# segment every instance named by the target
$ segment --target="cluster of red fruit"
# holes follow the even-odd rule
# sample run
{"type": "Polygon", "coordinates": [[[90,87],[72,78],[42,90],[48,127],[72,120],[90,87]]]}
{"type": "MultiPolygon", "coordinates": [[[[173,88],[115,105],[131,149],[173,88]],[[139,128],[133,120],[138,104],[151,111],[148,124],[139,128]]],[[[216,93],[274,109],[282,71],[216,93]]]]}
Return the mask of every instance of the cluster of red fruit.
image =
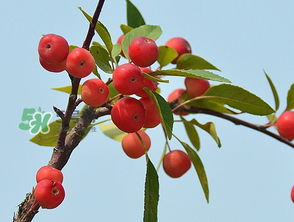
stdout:
{"type": "Polygon", "coordinates": [[[54,34],[47,34],[41,38],[38,48],[40,64],[47,70],[53,72],[61,72],[65,70],[73,76],[79,78],[85,77],[89,75],[93,70],[95,66],[95,61],[93,57],[89,51],[85,49],[81,48],[76,48],[70,51],[69,50],[69,46],[67,41],[61,36],[54,34]]]}
{"type": "MultiPolygon", "coordinates": [[[[132,158],[138,158],[145,154],[149,149],[151,145],[151,141],[148,135],[140,128],[152,128],[156,126],[160,123],[160,116],[156,106],[153,101],[145,91],[143,88],[146,87],[153,91],[157,90],[157,83],[144,77],[144,73],[150,73],[153,71],[147,67],[153,64],[158,58],[159,53],[157,45],[153,40],[143,36],[133,38],[128,49],[128,53],[132,63],[128,63],[120,66],[113,72],[113,80],[114,86],[122,95],[130,95],[134,94],[141,97],[139,100],[129,97],[124,98],[118,101],[113,107],[111,114],[112,120],[119,129],[129,133],[122,139],[122,146],[125,153],[132,158]]],[[[191,161],[187,154],[180,150],[174,150],[165,155],[163,162],[163,167],[166,173],[171,177],[176,178],[181,176],[191,168],[191,161]]],[[[167,41],[166,45],[173,48],[177,51],[179,56],[185,53],[191,53],[191,48],[188,42],[182,38],[174,38],[167,41]]],[[[121,44],[125,35],[121,35],[117,42],[117,43],[121,44]]],[[[176,63],[177,57],[172,63],[176,63]]],[[[120,55],[124,56],[123,51],[120,55]]]]}
{"type": "MultiPolygon", "coordinates": [[[[145,77],[144,73],[153,73],[149,67],[158,59],[159,51],[157,46],[154,40],[143,36],[140,36],[133,39],[130,44],[128,49],[128,53],[132,63],[127,63],[119,66],[114,70],[112,78],[114,87],[123,97],[114,104],[111,113],[111,117],[114,124],[123,131],[128,133],[123,139],[122,146],[125,153],[132,158],[138,158],[143,155],[148,151],[151,145],[151,141],[149,137],[141,128],[153,128],[161,123],[160,115],[154,102],[145,91],[144,87],[154,91],[158,88],[158,83],[145,77]],[[141,97],[140,100],[129,96],[134,95],[141,97]]],[[[74,77],[81,78],[88,76],[95,69],[95,60],[88,50],[81,48],[75,48],[70,51],[67,41],[61,36],[54,34],[47,34],[41,38],[38,49],[41,65],[47,70],[53,72],[60,72],[65,70],[74,77]]],[[[109,93],[109,88],[102,80],[95,78],[85,81],[82,86],[81,95],[83,101],[90,106],[97,107],[102,105],[108,101],[109,93]]],[[[175,150],[170,152],[164,157],[163,164],[165,172],[172,177],[178,177],[184,174],[191,166],[191,162],[187,154],[179,150],[175,150]]],[[[169,96],[168,101],[179,99],[183,93],[187,91],[188,95],[192,97],[201,95],[209,88],[209,84],[207,80],[191,78],[186,78],[185,83],[188,90],[180,89],[175,91],[169,96]]],[[[166,45],[176,50],[179,56],[173,60],[172,63],[176,63],[178,57],[186,53],[191,53],[191,48],[189,43],[183,38],[173,38],[166,42],[166,45]]],[[[122,43],[124,35],[119,38],[118,43],[122,43]]]]}
{"type": "Polygon", "coordinates": [[[38,171],[36,175],[36,178],[37,184],[34,190],[34,192],[35,204],[39,205],[43,208],[51,209],[55,208],[61,204],[65,197],[65,193],[64,189],[62,185],[63,179],[63,175],[61,171],[50,166],[42,166],[38,171]]]}

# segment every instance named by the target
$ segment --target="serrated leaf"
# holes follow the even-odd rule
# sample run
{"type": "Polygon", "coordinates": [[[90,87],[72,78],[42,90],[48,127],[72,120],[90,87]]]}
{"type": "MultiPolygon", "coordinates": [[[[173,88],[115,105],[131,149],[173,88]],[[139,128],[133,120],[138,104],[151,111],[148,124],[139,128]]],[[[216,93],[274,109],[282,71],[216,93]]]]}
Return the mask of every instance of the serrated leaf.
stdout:
{"type": "Polygon", "coordinates": [[[145,182],[144,203],[144,216],[143,221],[146,222],[157,222],[158,200],[159,202],[159,182],[157,172],[154,166],[149,158],[147,156],[147,166],[145,182]]]}
{"type": "MultiPolygon", "coordinates": [[[[41,146],[47,146],[52,147],[56,146],[60,131],[61,127],[61,120],[57,120],[55,121],[50,123],[49,126],[50,130],[49,133],[45,134],[41,133],[41,132],[36,135],[30,139],[30,141],[41,146]]],[[[69,130],[68,132],[75,126],[77,119],[72,119],[70,122],[69,126],[69,130]]],[[[83,135],[83,139],[88,133],[93,126],[94,125],[89,125],[89,126],[86,131],[84,137],[83,135]]]]}
{"type": "Polygon", "coordinates": [[[126,58],[129,58],[128,51],[129,44],[131,43],[131,42],[135,37],[144,36],[154,40],[157,40],[160,36],[162,33],[160,26],[152,25],[142,25],[141,27],[135,28],[126,34],[122,42],[122,49],[126,58]]]}
{"type": "Polygon", "coordinates": [[[273,82],[272,81],[268,74],[264,71],[264,73],[270,86],[271,90],[272,91],[275,103],[275,110],[276,112],[279,108],[280,103],[279,101],[279,97],[276,89],[273,82]]]}
{"type": "Polygon", "coordinates": [[[159,111],[162,124],[165,131],[166,136],[171,140],[174,121],[172,111],[169,105],[163,97],[159,94],[150,90],[151,89],[145,88],[144,88],[146,92],[150,95],[152,99],[155,103],[159,111]]]}
{"type": "Polygon", "coordinates": [[[159,56],[157,60],[160,65],[160,67],[164,67],[165,66],[172,62],[178,55],[177,51],[174,49],[170,47],[166,46],[160,46],[158,47],[159,51],[159,56]]]}
{"type": "Polygon", "coordinates": [[[182,120],[188,137],[193,146],[198,150],[200,149],[200,139],[196,129],[195,128],[193,124],[189,122],[185,119],[182,116],[181,118],[182,120]]]}
{"type": "Polygon", "coordinates": [[[289,110],[294,109],[294,85],[293,83],[288,91],[287,100],[287,105],[286,110],[289,110]]]}
{"type": "Polygon", "coordinates": [[[259,115],[268,115],[274,112],[274,110],[264,101],[260,98],[254,94],[240,87],[232,85],[226,84],[222,84],[220,85],[214,86],[209,89],[204,95],[203,98],[207,97],[211,99],[220,103],[226,104],[238,110],[252,114],[259,115]]]}
{"type": "Polygon", "coordinates": [[[182,141],[174,135],[175,138],[179,141],[186,151],[191,160],[194,167],[196,171],[201,185],[207,202],[209,202],[209,190],[208,181],[204,167],[204,166],[199,156],[196,151],[195,151],[186,143],[182,141]]]}
{"type": "Polygon", "coordinates": [[[195,125],[207,132],[215,141],[217,143],[218,147],[221,147],[221,143],[219,137],[217,135],[216,129],[214,123],[212,122],[208,122],[204,124],[199,123],[196,119],[191,119],[193,120],[189,121],[190,123],[195,125]]]}
{"type": "Polygon", "coordinates": [[[233,114],[241,114],[239,113],[238,113],[225,107],[223,103],[218,103],[217,101],[213,101],[209,99],[205,99],[197,100],[197,96],[195,101],[191,100],[191,102],[186,104],[193,107],[201,108],[206,109],[207,109],[218,112],[222,113],[233,114]]]}
{"type": "Polygon", "coordinates": [[[216,70],[220,71],[219,69],[207,61],[203,58],[199,56],[187,53],[182,55],[177,59],[177,69],[190,69],[207,70],[205,69],[212,70],[216,70]]]}
{"type": "Polygon", "coordinates": [[[133,30],[133,28],[124,24],[121,24],[120,27],[123,33],[125,34],[132,30],[133,30]]]}
{"type": "Polygon", "coordinates": [[[106,124],[100,124],[99,127],[103,134],[110,138],[119,142],[121,142],[123,138],[126,134],[126,133],[117,128],[114,123],[110,122],[112,123],[106,124]]]}
{"type": "Polygon", "coordinates": [[[141,25],[145,25],[145,22],[143,17],[140,12],[137,8],[130,0],[126,0],[127,6],[127,22],[128,26],[135,28],[141,26],[141,25]]]}
{"type": "Polygon", "coordinates": [[[155,75],[160,75],[175,76],[190,77],[199,78],[216,81],[230,83],[230,80],[227,79],[211,72],[203,70],[191,70],[193,69],[187,70],[174,69],[171,69],[167,70],[158,70],[150,74],[155,75]]]}
{"type": "MultiPolygon", "coordinates": [[[[68,94],[70,94],[72,89],[72,86],[64,86],[66,87],[52,88],[52,90],[54,90],[67,93],[68,94]]],[[[82,94],[81,93],[81,89],[82,85],[79,85],[78,91],[78,95],[82,94]]]]}
{"type": "Polygon", "coordinates": [[[113,71],[111,66],[109,62],[110,60],[109,54],[105,48],[103,46],[95,44],[95,45],[90,47],[90,51],[93,56],[98,67],[105,72],[111,74],[113,71]]]}
{"type": "MultiPolygon", "coordinates": [[[[99,21],[97,21],[97,23],[95,27],[95,29],[98,34],[104,43],[107,48],[108,52],[111,53],[112,49],[113,46],[111,37],[106,27],[99,21]]],[[[92,17],[88,14],[80,7],[77,8],[83,13],[83,14],[90,23],[92,21],[92,17]]]]}

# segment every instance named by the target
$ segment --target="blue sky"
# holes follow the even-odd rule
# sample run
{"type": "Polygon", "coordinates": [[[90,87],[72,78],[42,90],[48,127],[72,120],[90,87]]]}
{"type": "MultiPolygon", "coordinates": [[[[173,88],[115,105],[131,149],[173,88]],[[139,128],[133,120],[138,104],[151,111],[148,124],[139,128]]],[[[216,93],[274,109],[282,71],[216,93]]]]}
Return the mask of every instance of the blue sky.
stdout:
{"type": "MultiPolygon", "coordinates": [[[[48,161],[51,155],[51,148],[38,146],[28,141],[30,137],[29,133],[18,128],[24,108],[39,107],[48,112],[52,112],[52,105],[64,108],[67,100],[66,95],[49,89],[68,85],[69,81],[65,73],[53,74],[42,69],[38,62],[37,45],[42,34],[55,33],[64,36],[71,44],[82,45],[88,26],[86,21],[76,7],[80,6],[91,14],[94,10],[96,1],[53,1],[19,1],[13,0],[3,2],[0,18],[2,51],[1,61],[2,67],[2,110],[2,141],[0,166],[2,170],[0,213],[0,221],[10,221],[19,204],[35,184],[35,172],[48,161]]],[[[228,122],[212,117],[199,114],[195,116],[200,122],[214,121],[223,145],[220,150],[208,135],[201,132],[202,148],[199,153],[205,166],[210,186],[210,204],[206,203],[194,169],[176,181],[166,176],[161,168],[159,172],[160,185],[159,222],[195,221],[210,222],[281,221],[286,222],[294,220],[293,205],[290,200],[290,190],[294,183],[294,154],[291,148],[266,136],[241,126],[235,126],[228,122]]],[[[158,42],[159,46],[172,37],[181,36],[190,41],[194,54],[204,57],[222,70],[220,74],[229,79],[236,85],[246,88],[273,105],[272,95],[262,71],[264,68],[275,83],[281,99],[281,111],[285,106],[287,90],[293,82],[294,32],[293,1],[254,0],[242,1],[231,0],[215,1],[211,0],[181,1],[145,1],[133,0],[144,16],[147,23],[160,25],[164,31],[158,42]]],[[[124,155],[119,143],[106,138],[97,130],[89,135],[74,152],[68,164],[64,169],[66,199],[59,208],[52,210],[41,210],[34,221],[87,221],[91,220],[102,221],[142,221],[143,209],[143,191],[145,171],[145,159],[132,160],[124,155]]],[[[106,0],[100,19],[108,27],[114,42],[121,35],[119,25],[125,22],[125,0],[110,1],[106,0]]],[[[152,142],[150,156],[154,163],[158,162],[163,146],[162,131],[159,127],[149,131],[152,142]]],[[[163,95],[167,96],[172,88],[184,87],[183,79],[170,78],[171,84],[161,87],[163,95]]],[[[240,118],[259,124],[266,123],[266,118],[244,115],[240,118]]],[[[176,125],[176,134],[184,140],[188,141],[181,125],[176,125]]],[[[181,145],[172,139],[171,147],[178,150],[181,145]]]]}

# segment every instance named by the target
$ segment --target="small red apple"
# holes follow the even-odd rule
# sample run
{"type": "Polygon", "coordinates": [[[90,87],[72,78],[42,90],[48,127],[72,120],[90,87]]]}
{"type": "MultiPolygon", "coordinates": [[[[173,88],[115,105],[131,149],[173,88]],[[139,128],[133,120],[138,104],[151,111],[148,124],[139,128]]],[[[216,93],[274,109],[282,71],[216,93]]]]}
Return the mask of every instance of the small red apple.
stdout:
{"type": "Polygon", "coordinates": [[[191,165],[191,161],[188,155],[184,152],[180,150],[174,150],[165,155],[165,156],[163,160],[163,167],[166,174],[173,178],[177,178],[182,176],[184,174],[190,169],[191,165]]]}

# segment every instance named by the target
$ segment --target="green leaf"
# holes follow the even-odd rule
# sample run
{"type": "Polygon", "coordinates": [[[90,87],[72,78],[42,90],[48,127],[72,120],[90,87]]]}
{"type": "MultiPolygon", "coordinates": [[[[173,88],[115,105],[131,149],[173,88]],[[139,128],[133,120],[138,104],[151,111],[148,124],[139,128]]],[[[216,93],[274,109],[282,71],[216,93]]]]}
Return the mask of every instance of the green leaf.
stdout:
{"type": "Polygon", "coordinates": [[[109,98],[111,98],[119,94],[119,93],[115,88],[113,84],[113,82],[112,82],[108,85],[109,91],[109,98]]]}
{"type": "Polygon", "coordinates": [[[193,69],[188,70],[171,69],[167,70],[158,70],[150,74],[155,75],[160,75],[175,76],[190,77],[199,78],[216,81],[231,83],[229,82],[231,81],[227,79],[211,72],[202,70],[191,70],[193,69]]]}
{"type": "Polygon", "coordinates": [[[120,55],[121,51],[121,45],[120,44],[116,44],[112,46],[114,47],[113,48],[111,54],[112,58],[115,60],[118,55],[120,55]]]}
{"type": "Polygon", "coordinates": [[[188,121],[192,124],[197,126],[205,131],[214,139],[218,146],[219,147],[221,147],[221,143],[219,137],[217,135],[216,129],[214,123],[212,122],[208,122],[204,124],[199,123],[196,119],[192,119],[191,121],[188,121]]]}
{"type": "Polygon", "coordinates": [[[209,99],[204,99],[198,100],[196,96],[195,100],[192,99],[190,103],[187,103],[187,105],[194,107],[200,108],[207,109],[218,112],[222,113],[233,114],[241,114],[239,113],[238,113],[225,107],[223,103],[218,103],[217,101],[213,101],[209,99]]]}
{"type": "Polygon", "coordinates": [[[267,115],[273,113],[274,111],[269,105],[260,98],[255,95],[252,93],[240,87],[232,85],[226,84],[222,84],[220,85],[211,87],[204,95],[203,98],[207,97],[211,99],[220,103],[226,104],[241,111],[257,115],[267,115]]]}
{"type": "Polygon", "coordinates": [[[198,150],[200,149],[200,139],[198,134],[193,124],[182,117],[181,118],[182,120],[187,134],[190,141],[194,147],[198,150]]]}
{"type": "Polygon", "coordinates": [[[126,134],[126,133],[120,130],[116,127],[114,123],[110,122],[112,123],[106,124],[100,124],[99,127],[103,134],[110,138],[119,142],[121,142],[123,138],[126,134]]]}
{"type": "Polygon", "coordinates": [[[157,60],[160,65],[160,67],[163,67],[167,65],[173,61],[178,55],[177,51],[174,49],[167,46],[160,46],[158,47],[159,51],[159,55],[158,60],[157,60]]]}
{"type": "Polygon", "coordinates": [[[201,57],[200,57],[196,55],[186,53],[186,54],[181,55],[177,60],[177,69],[191,69],[206,70],[204,69],[212,70],[216,70],[220,71],[219,69],[201,57]]]}
{"type": "Polygon", "coordinates": [[[275,110],[276,112],[279,108],[280,103],[279,101],[279,97],[276,89],[271,79],[268,74],[264,71],[264,73],[270,86],[274,97],[275,105],[275,110]]]}
{"type": "MultiPolygon", "coordinates": [[[[54,90],[64,92],[68,94],[70,94],[72,89],[72,86],[64,86],[66,87],[52,88],[52,90],[54,90]]],[[[79,85],[78,91],[78,95],[82,94],[81,93],[81,89],[82,85],[79,85]]]]}
{"type": "MultiPolygon", "coordinates": [[[[111,37],[106,27],[99,21],[97,21],[97,23],[95,27],[95,29],[98,34],[106,46],[109,53],[111,53],[113,46],[112,42],[111,37]]],[[[83,14],[89,22],[92,22],[92,17],[88,14],[80,7],[77,8],[83,13],[83,14]]]]}
{"type": "Polygon", "coordinates": [[[174,121],[172,111],[169,105],[163,97],[159,94],[150,90],[151,89],[145,88],[144,88],[146,92],[150,95],[152,99],[155,103],[156,104],[160,114],[162,124],[165,131],[166,136],[171,140],[174,121]]]}
{"type": "Polygon", "coordinates": [[[276,113],[271,113],[273,114],[267,115],[268,122],[269,121],[271,123],[275,123],[277,119],[276,115],[274,114],[276,113]]]}
{"type": "Polygon", "coordinates": [[[288,91],[287,100],[287,105],[286,110],[289,110],[294,109],[294,85],[293,83],[288,91]]]}
{"type": "Polygon", "coordinates": [[[69,47],[69,51],[71,51],[79,46],[74,45],[70,45],[69,47]]]}
{"type": "Polygon", "coordinates": [[[169,83],[169,80],[164,80],[160,78],[154,77],[156,76],[149,75],[148,73],[144,73],[144,77],[151,80],[158,82],[167,83],[169,83]]]}
{"type": "MultiPolygon", "coordinates": [[[[41,146],[47,146],[52,147],[56,146],[61,128],[61,120],[57,120],[55,121],[50,123],[49,126],[49,133],[45,134],[41,133],[41,132],[37,134],[32,138],[31,137],[30,141],[41,146]]],[[[75,126],[77,119],[72,119],[70,122],[69,127],[69,131],[75,126]]],[[[93,126],[94,125],[89,125],[89,126],[86,131],[84,137],[83,135],[83,139],[88,133],[93,126]]]]}
{"type": "Polygon", "coordinates": [[[147,168],[145,182],[145,195],[144,202],[144,216],[143,221],[146,222],[157,222],[158,200],[159,202],[159,182],[157,172],[154,166],[149,158],[147,156],[147,168]]]}
{"type": "Polygon", "coordinates": [[[127,6],[127,22],[128,26],[135,28],[141,26],[141,25],[145,25],[145,22],[143,17],[139,11],[136,7],[130,0],[126,0],[127,6]]]}
{"type": "Polygon", "coordinates": [[[129,58],[128,51],[129,44],[130,44],[133,39],[140,36],[144,36],[150,38],[154,40],[157,40],[160,36],[162,33],[160,26],[152,25],[142,25],[141,27],[135,28],[126,34],[122,42],[122,49],[126,58],[129,58]]]}
{"type": "Polygon", "coordinates": [[[133,31],[133,28],[124,24],[121,24],[120,27],[123,33],[125,34],[131,31],[132,29],[133,31]]]}
{"type": "Polygon", "coordinates": [[[94,58],[96,63],[100,69],[107,73],[110,73],[110,75],[113,71],[111,65],[109,63],[110,59],[109,55],[107,51],[103,46],[95,44],[95,45],[90,47],[90,51],[94,58]]]}
{"type": "Polygon", "coordinates": [[[93,72],[93,74],[99,78],[101,81],[101,77],[98,71],[97,65],[95,65],[93,72]]]}
{"type": "Polygon", "coordinates": [[[201,160],[196,151],[195,151],[186,143],[182,141],[174,135],[174,136],[182,145],[186,151],[191,160],[194,167],[196,171],[206,199],[208,203],[209,201],[209,190],[208,181],[204,167],[204,166],[201,160]]]}

